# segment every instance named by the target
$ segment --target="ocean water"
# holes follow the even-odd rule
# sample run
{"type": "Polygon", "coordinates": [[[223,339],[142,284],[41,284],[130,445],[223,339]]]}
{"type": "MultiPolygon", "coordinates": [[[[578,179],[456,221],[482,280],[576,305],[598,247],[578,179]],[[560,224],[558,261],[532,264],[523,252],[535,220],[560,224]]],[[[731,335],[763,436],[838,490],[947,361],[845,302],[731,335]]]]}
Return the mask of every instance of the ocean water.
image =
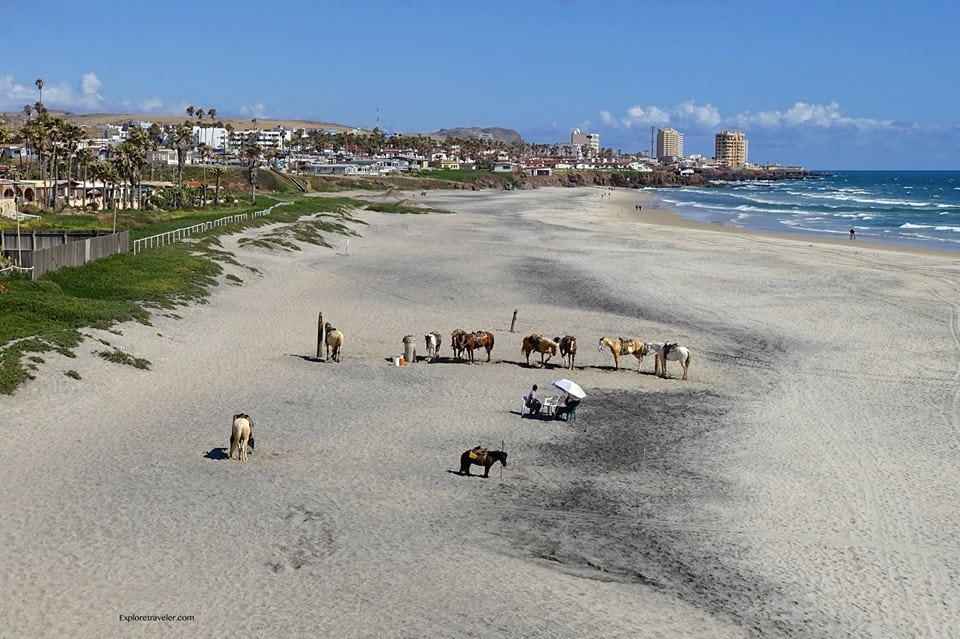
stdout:
{"type": "Polygon", "coordinates": [[[657,197],[665,206],[687,217],[706,222],[729,224],[745,228],[840,236],[847,236],[853,227],[858,238],[880,241],[918,244],[933,248],[960,250],[960,171],[846,171],[804,180],[769,182],[716,183],[710,188],[656,189],[657,197]]]}

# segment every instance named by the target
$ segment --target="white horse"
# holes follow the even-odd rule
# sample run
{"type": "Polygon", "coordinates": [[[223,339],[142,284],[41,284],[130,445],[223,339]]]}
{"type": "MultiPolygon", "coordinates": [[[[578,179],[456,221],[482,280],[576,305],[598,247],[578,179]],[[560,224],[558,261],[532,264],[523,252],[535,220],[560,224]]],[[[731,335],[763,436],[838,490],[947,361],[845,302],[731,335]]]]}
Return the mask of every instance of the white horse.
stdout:
{"type": "Polygon", "coordinates": [[[678,361],[682,368],[682,380],[687,380],[691,356],[689,349],[674,343],[644,343],[644,352],[654,352],[655,358],[655,374],[662,377],[667,378],[666,361],[678,361]]]}
{"type": "Polygon", "coordinates": [[[248,443],[251,450],[255,448],[253,429],[253,419],[248,415],[241,413],[234,415],[233,420],[228,459],[233,459],[235,455],[240,462],[247,462],[247,449],[248,443]]]}
{"type": "Polygon", "coordinates": [[[438,359],[440,355],[440,349],[442,338],[441,334],[437,332],[432,332],[425,335],[425,341],[426,351],[433,360],[438,359]]]}

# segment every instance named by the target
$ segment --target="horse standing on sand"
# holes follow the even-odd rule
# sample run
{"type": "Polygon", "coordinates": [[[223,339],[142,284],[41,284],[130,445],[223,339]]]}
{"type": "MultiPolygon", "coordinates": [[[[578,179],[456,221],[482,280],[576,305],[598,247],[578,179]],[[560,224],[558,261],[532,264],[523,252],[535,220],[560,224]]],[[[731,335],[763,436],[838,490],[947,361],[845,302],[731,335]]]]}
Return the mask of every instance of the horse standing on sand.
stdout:
{"type": "Polygon", "coordinates": [[[638,339],[632,339],[601,337],[598,343],[598,352],[602,352],[605,347],[609,349],[613,357],[616,370],[619,370],[619,357],[631,354],[635,356],[638,361],[638,368],[642,364],[643,356],[646,354],[644,350],[644,342],[638,339]]]}
{"type": "Polygon", "coordinates": [[[574,363],[577,351],[577,344],[576,337],[567,335],[562,337],[557,337],[553,340],[559,344],[559,351],[564,363],[570,370],[574,370],[574,363]]]}
{"type": "Polygon", "coordinates": [[[682,380],[688,380],[688,371],[691,359],[691,355],[689,349],[674,343],[667,343],[659,344],[644,344],[648,350],[653,350],[655,354],[655,374],[664,378],[669,378],[666,368],[666,361],[679,361],[682,369],[682,380]]]}
{"type": "Polygon", "coordinates": [[[503,467],[507,467],[507,452],[498,450],[490,451],[486,449],[478,446],[462,453],[460,460],[460,475],[471,476],[470,469],[471,464],[475,464],[484,468],[484,472],[483,477],[488,479],[490,467],[498,461],[502,463],[503,467]]]}
{"type": "Polygon", "coordinates": [[[253,428],[253,421],[248,414],[241,413],[233,416],[228,459],[232,459],[236,456],[239,462],[247,462],[247,445],[252,451],[255,447],[253,428]]]}
{"type": "Polygon", "coordinates": [[[327,360],[331,360],[331,350],[333,361],[340,363],[341,348],[344,341],[344,336],[342,332],[334,327],[328,321],[325,325],[326,339],[325,338],[326,351],[326,356],[327,360]]]}
{"type": "Polygon", "coordinates": [[[451,334],[451,349],[455,358],[461,361],[465,347],[464,343],[467,333],[462,329],[456,329],[451,334]]]}
{"type": "Polygon", "coordinates": [[[523,339],[521,352],[525,356],[527,366],[530,367],[529,358],[531,353],[536,352],[540,353],[541,357],[541,367],[545,367],[546,364],[552,356],[556,355],[559,347],[557,343],[546,338],[539,334],[532,334],[527,336],[523,339]]]}
{"type": "Polygon", "coordinates": [[[463,341],[463,345],[467,352],[470,363],[474,362],[474,352],[482,348],[486,350],[487,356],[486,362],[491,362],[491,353],[494,347],[494,335],[488,331],[482,330],[466,334],[463,341]]]}
{"type": "Polygon", "coordinates": [[[432,332],[425,335],[425,343],[426,351],[431,360],[435,360],[439,358],[440,354],[440,350],[442,339],[440,332],[432,332]]]}

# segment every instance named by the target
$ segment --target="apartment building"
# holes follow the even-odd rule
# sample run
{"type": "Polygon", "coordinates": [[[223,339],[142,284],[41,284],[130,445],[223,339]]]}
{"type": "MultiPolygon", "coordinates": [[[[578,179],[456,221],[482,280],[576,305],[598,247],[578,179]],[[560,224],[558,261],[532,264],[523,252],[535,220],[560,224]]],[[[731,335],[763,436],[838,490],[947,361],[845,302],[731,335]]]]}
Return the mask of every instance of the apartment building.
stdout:
{"type": "Polygon", "coordinates": [[[683,158],[683,135],[678,131],[672,128],[658,129],[657,138],[657,148],[656,150],[657,158],[660,162],[683,158]]]}
{"type": "Polygon", "coordinates": [[[715,159],[720,166],[731,168],[741,168],[747,163],[748,145],[747,139],[744,133],[740,131],[720,131],[715,138],[715,159]]]}

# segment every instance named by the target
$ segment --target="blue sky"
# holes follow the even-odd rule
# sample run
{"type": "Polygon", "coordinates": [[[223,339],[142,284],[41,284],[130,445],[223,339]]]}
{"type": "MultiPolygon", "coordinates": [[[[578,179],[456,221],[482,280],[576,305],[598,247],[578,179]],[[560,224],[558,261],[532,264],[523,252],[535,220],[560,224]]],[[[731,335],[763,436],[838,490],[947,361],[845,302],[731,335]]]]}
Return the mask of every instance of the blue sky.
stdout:
{"type": "Polygon", "coordinates": [[[685,132],[687,152],[712,154],[712,134],[721,127],[737,127],[748,131],[751,160],[796,162],[817,168],[960,169],[960,83],[958,79],[960,9],[948,2],[861,2],[752,3],[715,0],[608,2],[307,2],[179,1],[139,3],[101,1],[29,3],[0,1],[6,29],[5,54],[0,62],[0,110],[18,109],[36,99],[31,83],[39,76],[46,80],[45,103],[76,111],[126,110],[179,113],[186,104],[217,108],[221,114],[299,117],[373,127],[381,109],[381,121],[389,130],[424,131],[453,126],[502,126],[517,129],[525,138],[541,142],[565,140],[572,126],[599,131],[603,144],[628,150],[647,149],[650,125],[670,125],[685,132]]]}

